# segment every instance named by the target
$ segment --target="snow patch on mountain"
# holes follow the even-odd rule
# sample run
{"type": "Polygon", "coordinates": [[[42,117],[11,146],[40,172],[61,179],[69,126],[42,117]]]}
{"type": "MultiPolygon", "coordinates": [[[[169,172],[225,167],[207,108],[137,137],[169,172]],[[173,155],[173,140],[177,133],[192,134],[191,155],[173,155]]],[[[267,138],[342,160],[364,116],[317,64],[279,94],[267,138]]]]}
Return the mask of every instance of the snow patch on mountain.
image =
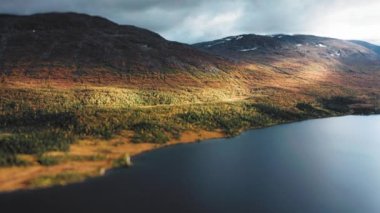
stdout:
{"type": "Polygon", "coordinates": [[[336,52],[330,53],[331,58],[332,57],[340,57],[341,55],[340,49],[339,51],[334,51],[336,52]]]}
{"type": "Polygon", "coordinates": [[[223,39],[222,41],[218,41],[208,45],[205,47],[209,48],[213,46],[225,43],[225,42],[223,39]]]}
{"type": "Polygon", "coordinates": [[[253,51],[258,49],[258,47],[252,47],[254,48],[242,49],[238,51],[244,52],[253,51]]]}

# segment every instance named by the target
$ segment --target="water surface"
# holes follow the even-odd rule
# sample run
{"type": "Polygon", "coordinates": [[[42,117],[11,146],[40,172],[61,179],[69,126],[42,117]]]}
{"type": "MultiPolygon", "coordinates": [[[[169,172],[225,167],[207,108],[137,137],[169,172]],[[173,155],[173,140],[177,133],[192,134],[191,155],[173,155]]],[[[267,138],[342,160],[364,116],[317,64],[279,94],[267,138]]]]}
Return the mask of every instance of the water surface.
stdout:
{"type": "Polygon", "coordinates": [[[133,168],[114,171],[103,177],[97,178],[78,184],[41,190],[27,191],[0,195],[0,212],[55,212],[95,212],[200,212],[284,212],[295,213],[315,212],[332,213],[343,212],[380,213],[380,116],[348,116],[343,117],[314,120],[248,131],[235,138],[210,140],[201,143],[181,145],[161,149],[140,155],[133,159],[135,164],[133,168]]]}

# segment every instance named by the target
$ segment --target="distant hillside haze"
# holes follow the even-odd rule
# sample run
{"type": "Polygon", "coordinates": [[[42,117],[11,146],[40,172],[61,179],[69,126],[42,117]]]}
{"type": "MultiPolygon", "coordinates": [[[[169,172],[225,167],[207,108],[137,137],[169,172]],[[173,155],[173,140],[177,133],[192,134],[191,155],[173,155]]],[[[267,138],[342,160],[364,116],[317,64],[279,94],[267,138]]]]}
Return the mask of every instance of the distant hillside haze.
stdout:
{"type": "Polygon", "coordinates": [[[271,35],[267,36],[249,34],[243,35],[233,36],[211,41],[194,44],[193,46],[203,50],[207,52],[222,56],[239,61],[251,63],[269,62],[274,60],[287,59],[295,59],[301,61],[312,61],[327,65],[335,69],[345,71],[349,70],[354,71],[368,71],[379,70],[380,64],[380,47],[361,41],[348,41],[330,38],[312,36],[310,35],[271,35]]]}
{"type": "Polygon", "coordinates": [[[374,51],[375,52],[380,55],[380,46],[375,45],[368,42],[356,40],[351,40],[352,43],[356,43],[357,44],[365,47],[374,51]]]}

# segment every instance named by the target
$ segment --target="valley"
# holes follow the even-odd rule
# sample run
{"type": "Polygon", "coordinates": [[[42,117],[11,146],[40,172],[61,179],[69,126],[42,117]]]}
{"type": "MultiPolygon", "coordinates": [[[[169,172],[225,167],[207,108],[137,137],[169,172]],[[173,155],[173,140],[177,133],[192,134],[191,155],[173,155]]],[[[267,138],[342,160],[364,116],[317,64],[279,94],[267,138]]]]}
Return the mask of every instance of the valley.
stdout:
{"type": "Polygon", "coordinates": [[[357,42],[303,35],[274,35],[270,36],[242,35],[191,45],[168,41],[156,33],[133,26],[118,25],[104,18],[74,13],[51,13],[26,16],[0,15],[0,192],[67,184],[103,174],[108,169],[125,165],[125,155],[132,156],[146,151],[173,144],[198,141],[204,139],[236,136],[244,130],[309,119],[354,114],[378,114],[380,110],[380,56],[375,47],[357,42]]]}

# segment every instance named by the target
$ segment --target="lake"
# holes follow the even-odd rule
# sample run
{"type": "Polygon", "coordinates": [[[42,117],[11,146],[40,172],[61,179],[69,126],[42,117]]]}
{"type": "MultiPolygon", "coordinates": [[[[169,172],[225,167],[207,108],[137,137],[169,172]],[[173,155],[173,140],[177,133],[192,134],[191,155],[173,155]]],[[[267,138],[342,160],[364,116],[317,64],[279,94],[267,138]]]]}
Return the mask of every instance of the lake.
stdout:
{"type": "Polygon", "coordinates": [[[0,210],[5,213],[30,212],[82,212],[96,213],[101,212],[177,212],[249,212],[330,213],[345,212],[380,213],[380,116],[347,116],[342,117],[313,120],[248,131],[234,138],[209,140],[201,143],[178,145],[157,150],[134,157],[134,166],[129,169],[120,169],[109,172],[105,176],[92,179],[82,183],[39,190],[0,194],[0,210]]]}

